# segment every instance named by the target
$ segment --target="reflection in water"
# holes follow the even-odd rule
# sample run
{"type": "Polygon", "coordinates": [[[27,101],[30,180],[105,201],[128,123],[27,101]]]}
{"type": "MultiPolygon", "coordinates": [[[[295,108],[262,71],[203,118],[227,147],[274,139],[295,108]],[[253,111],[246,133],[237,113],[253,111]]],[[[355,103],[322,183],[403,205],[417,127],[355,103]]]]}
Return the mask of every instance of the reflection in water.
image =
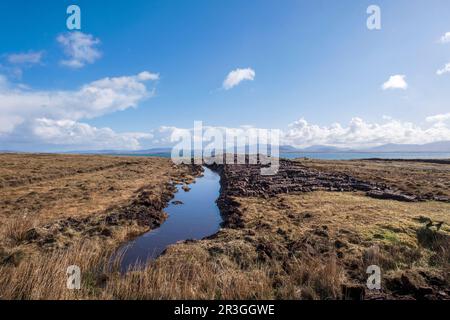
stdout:
{"type": "Polygon", "coordinates": [[[183,191],[180,185],[177,187],[178,191],[168,207],[164,211],[168,213],[169,217],[159,228],[151,231],[139,237],[119,250],[123,257],[121,265],[122,271],[126,271],[130,266],[134,266],[137,262],[141,263],[151,259],[157,258],[166,248],[166,247],[179,241],[190,239],[201,239],[215,233],[219,230],[222,219],[218,208],[215,201],[219,198],[220,186],[220,178],[218,174],[205,167],[204,176],[196,179],[196,183],[190,185],[191,190],[188,192],[183,191]]]}

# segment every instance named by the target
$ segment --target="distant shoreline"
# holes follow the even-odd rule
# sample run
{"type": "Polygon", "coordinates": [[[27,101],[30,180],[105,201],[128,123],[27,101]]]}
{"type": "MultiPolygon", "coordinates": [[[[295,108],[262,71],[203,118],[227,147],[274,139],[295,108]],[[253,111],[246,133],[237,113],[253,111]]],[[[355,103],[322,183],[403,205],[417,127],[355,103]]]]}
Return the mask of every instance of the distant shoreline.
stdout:
{"type": "MultiPolygon", "coordinates": [[[[443,163],[447,164],[450,159],[450,152],[349,152],[351,151],[333,152],[322,151],[318,152],[281,152],[278,158],[291,159],[289,160],[307,158],[305,159],[328,160],[367,160],[390,161],[402,161],[443,163]]],[[[61,152],[29,152],[7,151],[1,151],[0,154],[27,154],[31,155],[35,154],[50,155],[80,155],[103,156],[130,157],[151,157],[170,158],[172,153],[166,152],[144,153],[111,153],[81,152],[78,153],[74,152],[67,153],[61,152]]]]}

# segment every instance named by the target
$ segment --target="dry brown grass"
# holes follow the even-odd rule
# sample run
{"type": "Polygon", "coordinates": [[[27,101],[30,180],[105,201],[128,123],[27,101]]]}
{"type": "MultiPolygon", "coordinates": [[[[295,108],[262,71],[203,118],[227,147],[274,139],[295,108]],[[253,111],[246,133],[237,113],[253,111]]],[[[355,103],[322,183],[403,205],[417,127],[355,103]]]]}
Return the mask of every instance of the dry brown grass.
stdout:
{"type": "MultiPolygon", "coordinates": [[[[389,279],[401,277],[405,271],[414,272],[413,277],[419,277],[417,272],[443,273],[445,265],[430,265],[436,246],[433,237],[424,248],[415,234],[424,227],[416,219],[416,214],[426,212],[434,218],[441,218],[448,208],[446,203],[424,203],[419,206],[372,199],[355,194],[328,193],[324,192],[301,195],[284,195],[271,200],[251,199],[238,199],[246,223],[242,229],[224,229],[212,239],[174,245],[169,248],[166,254],[143,269],[122,275],[116,269],[107,268],[111,252],[105,252],[98,242],[93,241],[64,250],[51,251],[39,256],[31,256],[17,266],[9,265],[0,268],[0,298],[7,299],[339,299],[343,298],[342,285],[359,285],[365,281],[365,266],[375,263],[383,267],[389,279]],[[82,268],[82,289],[78,291],[67,291],[65,269],[74,263],[82,268]],[[396,226],[397,219],[391,216],[391,221],[384,221],[380,227],[380,218],[396,208],[400,212],[398,221],[403,222],[406,235],[394,236],[381,232],[396,226]],[[384,234],[386,238],[378,238],[377,234],[384,234]],[[374,212],[379,212],[379,216],[374,216],[374,212]]],[[[448,234],[446,229],[438,234],[448,234]]]]}
{"type": "Polygon", "coordinates": [[[340,288],[342,273],[333,260],[325,264],[313,260],[296,260],[289,264],[290,275],[279,270],[280,274],[277,278],[279,288],[274,290],[274,269],[264,264],[255,264],[248,268],[241,269],[227,263],[211,259],[208,252],[199,247],[190,247],[188,252],[176,249],[145,268],[137,271],[130,271],[123,275],[109,261],[110,254],[94,243],[90,242],[76,245],[67,250],[58,250],[46,253],[38,257],[34,256],[15,267],[11,266],[0,267],[0,299],[43,299],[47,300],[76,299],[122,299],[126,300],[157,299],[264,299],[286,298],[319,299],[340,297],[340,288]],[[81,290],[68,290],[66,286],[67,280],[66,270],[69,265],[78,265],[82,271],[82,283],[81,290]]]}
{"type": "Polygon", "coordinates": [[[0,155],[2,166],[0,173],[0,193],[0,219],[7,219],[26,214],[30,217],[37,217],[42,223],[49,222],[66,217],[85,217],[100,212],[114,205],[118,205],[130,199],[137,190],[144,186],[152,186],[156,188],[170,181],[171,177],[175,172],[169,159],[155,158],[141,158],[98,156],[37,155],[0,155]]]}
{"type": "Polygon", "coordinates": [[[91,271],[106,265],[104,257],[104,249],[93,243],[89,243],[78,244],[70,249],[65,251],[59,250],[29,257],[17,266],[5,265],[0,268],[0,299],[69,299],[88,298],[95,294],[95,288],[89,276],[91,271]],[[67,289],[67,276],[66,274],[67,268],[72,265],[77,265],[84,271],[83,293],[80,291],[67,289]]]}
{"type": "MultiPolygon", "coordinates": [[[[240,228],[225,228],[209,239],[177,244],[170,247],[164,255],[144,268],[121,274],[116,264],[111,265],[110,258],[120,243],[146,230],[134,222],[116,226],[110,238],[74,230],[55,235],[56,246],[42,247],[26,242],[30,229],[50,223],[58,233],[61,219],[99,217],[99,222],[109,210],[118,210],[137,195],[143,193],[153,202],[158,202],[167,189],[162,186],[171,180],[180,182],[193,179],[184,169],[173,167],[167,159],[59,156],[36,156],[32,156],[8,155],[1,158],[9,162],[0,173],[3,182],[0,190],[0,299],[337,299],[348,298],[343,288],[359,288],[365,284],[367,265],[379,264],[383,272],[383,290],[379,294],[391,299],[411,295],[418,297],[432,286],[436,290],[449,291],[450,204],[442,202],[407,203],[369,198],[360,193],[318,192],[299,194],[282,194],[266,199],[258,197],[237,197],[233,199],[242,222],[240,228]],[[66,268],[77,264],[82,269],[82,288],[77,292],[66,289],[66,268]],[[425,221],[444,222],[440,230],[425,227],[425,221]],[[13,172],[23,170],[14,183],[13,172]],[[414,292],[402,292],[406,283],[414,292]]],[[[367,179],[388,179],[400,186],[416,180],[401,169],[381,168],[390,163],[368,165],[356,169],[338,162],[332,170],[356,170],[367,179]],[[396,176],[389,177],[392,171],[399,171],[396,176]]],[[[417,181],[430,180],[418,168],[412,168],[411,175],[417,174],[417,181]]],[[[324,166],[321,162],[310,165],[324,166]]]]}
{"type": "MultiPolygon", "coordinates": [[[[446,221],[439,233],[433,229],[433,233],[447,240],[450,233],[449,220],[450,204],[439,202],[407,203],[373,199],[358,193],[315,192],[295,195],[281,195],[269,199],[255,198],[235,198],[243,223],[242,228],[234,229],[224,228],[212,239],[172,246],[160,260],[163,264],[171,259],[179,261],[187,260],[192,254],[204,257],[202,264],[218,266],[217,274],[240,274],[245,280],[251,273],[263,271],[267,276],[259,280],[267,290],[266,299],[346,299],[343,288],[364,288],[367,279],[366,268],[375,263],[383,269],[383,292],[367,292],[367,297],[382,295],[387,298],[398,298],[386,283],[408,274],[411,279],[421,279],[420,285],[427,286],[430,278],[440,282],[441,291],[448,287],[448,260],[435,263],[436,257],[442,256],[442,251],[436,251],[438,247],[448,250],[449,244],[440,242],[439,246],[425,246],[416,234],[425,227],[421,219],[425,216],[435,221],[446,221]]],[[[230,297],[237,299],[244,295],[234,293],[230,297]]],[[[249,291],[246,296],[255,297],[255,291],[249,291]]],[[[198,284],[197,279],[191,279],[190,285],[198,284]]]]}
{"type": "MultiPolygon", "coordinates": [[[[36,155],[0,154],[2,165],[0,169],[0,247],[9,247],[6,241],[13,240],[17,244],[23,241],[26,233],[35,226],[58,225],[59,221],[70,218],[96,220],[101,221],[107,213],[126,205],[140,193],[145,192],[149,199],[154,202],[160,201],[168,191],[167,186],[173,181],[190,181],[193,177],[183,168],[174,166],[170,159],[141,157],[84,156],[68,155],[36,155]]],[[[77,227],[76,230],[66,230],[63,238],[59,233],[50,235],[57,242],[61,240],[63,246],[76,240],[83,235],[83,230],[77,227]]],[[[115,228],[114,232],[122,233],[122,228],[115,228]]],[[[127,224],[123,228],[132,227],[127,224]]],[[[123,238],[120,234],[117,239],[123,238]]]]}
{"type": "Polygon", "coordinates": [[[264,268],[255,266],[254,270],[243,271],[235,270],[212,261],[207,253],[200,249],[193,248],[188,255],[177,252],[164,256],[141,271],[131,271],[123,277],[117,278],[108,285],[107,290],[114,298],[125,299],[252,299],[266,299],[271,298],[270,276],[264,268]]]}
{"type": "MultiPolygon", "coordinates": [[[[380,265],[387,279],[399,271],[409,271],[420,272],[430,277],[437,277],[448,283],[440,289],[450,288],[450,261],[448,254],[450,250],[450,204],[439,202],[406,203],[368,198],[359,193],[315,192],[301,195],[281,195],[270,199],[248,198],[238,198],[245,232],[253,231],[253,236],[242,236],[245,240],[260,243],[277,243],[270,249],[278,254],[283,252],[303,260],[309,255],[326,264],[329,257],[338,256],[337,264],[344,270],[341,284],[364,285],[367,278],[366,267],[372,264],[380,265]],[[424,220],[440,221],[444,222],[439,232],[434,227],[428,229],[424,227],[424,220]]],[[[237,235],[227,235],[227,229],[220,236],[227,240],[237,235]]],[[[384,294],[390,294],[388,289],[384,294]]]]}
{"type": "Polygon", "coordinates": [[[110,252],[105,252],[103,248],[92,242],[75,245],[67,250],[57,250],[38,256],[33,256],[17,266],[0,266],[0,299],[109,299],[212,299],[216,298],[229,299],[266,299],[271,297],[270,279],[264,269],[254,270],[247,272],[239,272],[223,269],[218,265],[210,262],[207,255],[196,252],[185,259],[169,255],[139,271],[130,271],[124,275],[119,272],[118,263],[110,264],[110,252]],[[66,286],[67,280],[66,269],[72,265],[78,265],[82,271],[82,285],[81,290],[68,290],[66,286]]]}
{"type": "Polygon", "coordinates": [[[119,167],[127,166],[131,164],[135,164],[140,161],[135,158],[127,157],[98,156],[86,155],[66,155],[44,154],[0,154],[0,161],[3,165],[0,169],[0,188],[15,187],[23,185],[28,185],[39,182],[56,180],[65,177],[71,177],[85,173],[93,173],[119,167]]]}
{"type": "Polygon", "coordinates": [[[13,245],[17,245],[26,240],[29,235],[30,230],[32,230],[37,224],[36,220],[30,219],[26,216],[21,216],[7,222],[4,227],[4,236],[6,241],[11,241],[13,245]]]}

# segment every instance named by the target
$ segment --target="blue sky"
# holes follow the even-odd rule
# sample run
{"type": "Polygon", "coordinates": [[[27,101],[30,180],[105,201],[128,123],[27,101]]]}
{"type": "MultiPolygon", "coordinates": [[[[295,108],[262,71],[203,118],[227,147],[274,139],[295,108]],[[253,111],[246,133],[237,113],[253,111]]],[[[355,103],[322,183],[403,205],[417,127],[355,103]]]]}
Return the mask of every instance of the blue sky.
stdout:
{"type": "MultiPolygon", "coordinates": [[[[131,0],[127,1],[54,1],[5,0],[0,2],[0,75],[3,82],[3,100],[0,104],[1,117],[0,149],[47,150],[71,150],[83,148],[137,148],[168,144],[166,135],[176,128],[191,128],[195,120],[202,120],[205,125],[236,128],[243,125],[284,130],[287,143],[301,146],[313,144],[356,145],[389,143],[423,143],[450,139],[450,72],[436,73],[450,63],[450,43],[443,40],[450,29],[450,2],[446,0],[416,1],[356,1],[352,0],[284,1],[267,0],[231,1],[206,0],[180,1],[131,0]],[[102,112],[91,111],[100,101],[79,97],[81,88],[101,79],[125,77],[135,85],[143,84],[146,91],[129,92],[122,86],[114,93],[129,95],[121,105],[105,105],[102,112]],[[94,57],[79,57],[83,62],[76,67],[66,62],[75,61],[61,39],[72,41],[84,40],[93,48],[94,57]],[[66,26],[66,9],[71,3],[81,7],[82,36],[73,40],[66,26]],[[366,9],[371,3],[381,7],[382,30],[368,30],[366,9]],[[222,86],[229,73],[239,69],[253,71],[253,75],[227,90],[222,86]],[[38,105],[42,96],[51,95],[47,111],[27,111],[35,98],[38,105]],[[74,115],[74,106],[63,112],[75,97],[85,113],[74,115]],[[383,90],[382,85],[392,78],[401,82],[400,87],[383,90]],[[158,78],[142,80],[135,77],[145,71],[158,78]]],[[[93,54],[89,51],[80,54],[93,54]]]]}

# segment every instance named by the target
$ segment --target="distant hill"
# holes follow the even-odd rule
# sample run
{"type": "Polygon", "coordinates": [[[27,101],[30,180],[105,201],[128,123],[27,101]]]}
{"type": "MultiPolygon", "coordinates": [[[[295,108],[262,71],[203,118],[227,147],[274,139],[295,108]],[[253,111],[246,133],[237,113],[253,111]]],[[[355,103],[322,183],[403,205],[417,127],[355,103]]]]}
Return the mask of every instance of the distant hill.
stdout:
{"type": "MultiPolygon", "coordinates": [[[[450,141],[441,141],[427,144],[387,144],[375,147],[359,149],[344,148],[322,145],[315,145],[304,148],[298,148],[288,145],[284,145],[280,146],[279,153],[343,153],[350,152],[373,153],[435,153],[439,152],[446,153],[450,153],[450,141]]],[[[116,154],[143,155],[150,154],[154,155],[165,154],[169,154],[172,152],[172,148],[168,147],[160,147],[158,148],[153,148],[142,150],[131,151],[127,150],[108,150],[86,151],[81,151],[65,152],[71,154],[116,154]]],[[[0,151],[4,153],[9,151],[0,151]]]]}
{"type": "Polygon", "coordinates": [[[369,152],[412,152],[416,153],[425,152],[450,152],[450,141],[440,141],[442,142],[437,142],[425,144],[388,144],[380,146],[362,150],[360,151],[369,152]]]}
{"type": "Polygon", "coordinates": [[[343,152],[350,151],[350,149],[346,149],[332,146],[320,145],[314,145],[309,147],[303,148],[298,148],[291,146],[280,146],[280,153],[316,153],[314,152],[320,153],[324,153],[343,152]]]}
{"type": "Polygon", "coordinates": [[[442,142],[437,142],[425,144],[387,144],[375,147],[369,148],[359,149],[341,148],[337,147],[320,145],[316,145],[301,149],[290,146],[282,146],[280,150],[281,153],[328,153],[351,152],[384,153],[382,152],[391,153],[402,153],[400,152],[407,153],[430,153],[437,152],[450,153],[450,141],[440,141],[442,142]]]}
{"type": "Polygon", "coordinates": [[[115,155],[121,155],[126,154],[135,155],[156,154],[164,154],[171,153],[172,149],[173,148],[151,148],[153,149],[137,150],[102,150],[80,151],[75,151],[67,152],[65,153],[72,154],[101,154],[106,155],[110,154],[115,155]]]}
{"type": "Polygon", "coordinates": [[[311,152],[326,153],[345,152],[351,151],[351,149],[347,148],[341,148],[332,146],[316,145],[314,146],[312,146],[302,149],[303,152],[311,152]]]}
{"type": "Polygon", "coordinates": [[[172,152],[172,148],[151,148],[153,149],[140,150],[136,151],[126,152],[128,154],[163,154],[170,153],[172,152]]]}

